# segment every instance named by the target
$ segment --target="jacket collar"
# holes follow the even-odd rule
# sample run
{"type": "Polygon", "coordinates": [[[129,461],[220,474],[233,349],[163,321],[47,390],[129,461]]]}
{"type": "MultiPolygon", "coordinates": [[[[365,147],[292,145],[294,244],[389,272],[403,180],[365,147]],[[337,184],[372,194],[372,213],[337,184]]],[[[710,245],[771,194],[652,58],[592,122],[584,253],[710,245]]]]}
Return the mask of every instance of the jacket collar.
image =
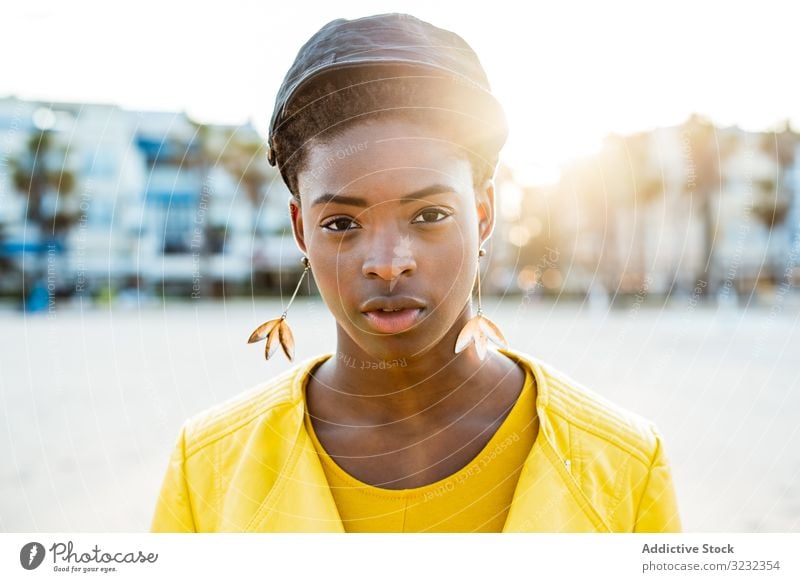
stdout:
{"type": "MultiPolygon", "coordinates": [[[[611,531],[610,526],[582,490],[569,469],[569,442],[555,430],[550,407],[551,388],[547,365],[526,354],[510,349],[498,349],[502,353],[532,371],[537,389],[536,407],[539,418],[539,432],[523,467],[503,532],[611,531]]],[[[304,424],[306,383],[310,373],[333,354],[327,353],[306,360],[298,365],[290,381],[290,401],[285,409],[288,414],[285,437],[292,440],[289,454],[273,486],[247,527],[247,531],[278,532],[345,532],[322,467],[304,424]]]]}

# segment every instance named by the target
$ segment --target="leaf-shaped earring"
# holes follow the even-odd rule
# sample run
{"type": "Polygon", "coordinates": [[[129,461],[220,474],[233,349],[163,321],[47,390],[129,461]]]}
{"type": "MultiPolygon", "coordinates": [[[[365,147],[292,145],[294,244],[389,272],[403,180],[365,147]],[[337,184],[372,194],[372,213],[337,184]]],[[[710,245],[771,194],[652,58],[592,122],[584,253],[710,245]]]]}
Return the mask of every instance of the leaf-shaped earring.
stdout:
{"type": "MultiPolygon", "coordinates": [[[[483,315],[481,303],[480,272],[480,265],[478,271],[478,306],[476,315],[467,322],[460,332],[457,338],[455,348],[455,353],[459,353],[472,343],[475,343],[476,353],[480,360],[484,360],[487,352],[488,340],[503,348],[507,348],[508,345],[502,333],[496,324],[483,315]]],[[[485,255],[485,250],[481,248],[479,251],[479,258],[485,255]]]]}
{"type": "Polygon", "coordinates": [[[248,344],[257,342],[266,338],[265,357],[268,360],[276,352],[279,343],[290,362],[293,360],[295,349],[293,335],[286,321],[288,311],[294,299],[305,276],[310,268],[310,263],[307,257],[303,257],[302,260],[304,267],[301,277],[293,294],[287,306],[279,318],[270,320],[261,324],[253,331],[248,340],[248,344]]]}

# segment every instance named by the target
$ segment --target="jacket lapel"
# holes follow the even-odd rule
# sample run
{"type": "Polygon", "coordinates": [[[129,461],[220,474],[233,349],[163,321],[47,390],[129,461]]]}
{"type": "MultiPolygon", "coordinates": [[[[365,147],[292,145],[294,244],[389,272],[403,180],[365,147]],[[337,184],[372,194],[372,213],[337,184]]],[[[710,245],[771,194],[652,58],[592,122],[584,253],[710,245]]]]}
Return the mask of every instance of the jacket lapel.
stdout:
{"type": "Polygon", "coordinates": [[[292,454],[293,460],[292,466],[274,486],[281,488],[265,502],[268,506],[261,519],[253,525],[251,531],[264,532],[292,532],[341,533],[345,531],[322,467],[312,443],[301,423],[301,430],[292,454]]]}
{"type": "Polygon", "coordinates": [[[282,435],[281,440],[291,444],[289,453],[282,467],[274,467],[278,476],[271,490],[264,500],[246,530],[254,532],[345,532],[344,528],[320,461],[304,425],[305,405],[305,385],[308,377],[315,367],[334,354],[326,354],[305,360],[297,369],[291,380],[291,400],[281,409],[282,421],[277,424],[283,428],[279,431],[282,435]]]}
{"type": "Polygon", "coordinates": [[[544,436],[541,431],[521,472],[503,532],[600,532],[608,530],[567,472],[549,443],[538,440],[544,436]]]}
{"type": "Polygon", "coordinates": [[[500,349],[501,352],[530,369],[534,376],[537,388],[536,407],[539,420],[539,432],[523,467],[503,531],[508,532],[606,532],[611,530],[581,489],[565,465],[565,460],[570,458],[569,446],[558,437],[551,421],[549,408],[550,390],[546,374],[536,361],[513,349],[500,349]]]}

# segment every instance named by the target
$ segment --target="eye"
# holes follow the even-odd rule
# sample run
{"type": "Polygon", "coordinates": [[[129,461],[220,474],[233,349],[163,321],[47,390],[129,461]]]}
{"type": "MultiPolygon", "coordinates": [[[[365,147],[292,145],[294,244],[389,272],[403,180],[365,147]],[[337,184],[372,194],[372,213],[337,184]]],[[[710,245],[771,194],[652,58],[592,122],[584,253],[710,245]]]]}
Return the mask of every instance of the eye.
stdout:
{"type": "Polygon", "coordinates": [[[418,214],[412,222],[413,223],[418,223],[426,224],[440,222],[452,214],[451,212],[441,208],[427,208],[418,214]],[[416,220],[421,217],[426,217],[422,221],[416,220]],[[437,218],[435,217],[442,214],[442,218],[437,218]]]}
{"type": "Polygon", "coordinates": [[[345,217],[336,217],[321,225],[323,229],[328,230],[332,232],[344,232],[352,230],[356,230],[356,228],[349,228],[349,225],[358,225],[353,219],[345,217]],[[331,228],[329,227],[335,226],[335,228],[331,228]]]}

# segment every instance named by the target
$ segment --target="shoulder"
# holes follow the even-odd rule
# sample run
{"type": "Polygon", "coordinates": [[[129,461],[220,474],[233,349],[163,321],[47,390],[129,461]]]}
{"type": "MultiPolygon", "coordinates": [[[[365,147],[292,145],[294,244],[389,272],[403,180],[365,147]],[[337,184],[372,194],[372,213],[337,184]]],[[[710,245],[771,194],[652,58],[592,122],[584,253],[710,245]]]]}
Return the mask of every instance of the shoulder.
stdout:
{"type": "Polygon", "coordinates": [[[216,442],[245,430],[258,421],[274,414],[278,411],[288,409],[301,404],[302,396],[301,391],[303,382],[314,365],[328,356],[324,355],[307,359],[282,372],[270,379],[260,383],[237,395],[198,413],[186,420],[183,427],[186,458],[190,457],[198,451],[216,442]]]}
{"type": "Polygon", "coordinates": [[[546,404],[550,413],[564,419],[575,431],[590,435],[621,450],[636,458],[646,465],[650,465],[658,447],[658,430],[652,421],[609,400],[570,376],[548,364],[539,362],[539,365],[547,380],[549,390],[546,404]]]}
{"type": "Polygon", "coordinates": [[[580,499],[595,512],[611,531],[681,531],[670,468],[660,433],[652,421],[607,399],[558,369],[537,359],[528,357],[538,384],[537,406],[540,416],[540,426],[558,461],[567,470],[562,473],[567,480],[575,485],[580,499]]]}
{"type": "Polygon", "coordinates": [[[651,464],[658,450],[660,435],[655,423],[639,414],[617,404],[550,364],[524,353],[517,353],[529,363],[539,384],[539,407],[547,415],[556,437],[562,442],[569,444],[580,436],[584,442],[595,442],[607,449],[611,447],[641,461],[645,465],[651,464]]]}
{"type": "Polygon", "coordinates": [[[537,364],[546,380],[548,388],[546,406],[550,414],[560,418],[569,424],[573,431],[592,437],[599,442],[610,445],[648,465],[652,463],[659,446],[658,430],[652,421],[611,401],[562,372],[547,364],[539,362],[537,364]]]}

